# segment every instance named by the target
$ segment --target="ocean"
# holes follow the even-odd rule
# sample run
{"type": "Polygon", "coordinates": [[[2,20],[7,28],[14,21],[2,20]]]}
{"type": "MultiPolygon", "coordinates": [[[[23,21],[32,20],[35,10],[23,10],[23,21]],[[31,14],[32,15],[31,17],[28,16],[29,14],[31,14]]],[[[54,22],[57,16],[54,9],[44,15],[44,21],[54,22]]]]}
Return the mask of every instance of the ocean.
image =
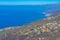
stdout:
{"type": "MultiPolygon", "coordinates": [[[[0,29],[3,28],[7,27],[20,26],[33,22],[39,20],[43,20],[43,19],[48,17],[46,16],[42,13],[49,10],[47,9],[51,9],[51,10],[53,9],[49,6],[43,5],[0,5],[0,29]]],[[[54,8],[54,7],[53,6],[53,8],[54,8]]],[[[56,7],[56,9],[57,9],[57,8],[56,7]]]]}

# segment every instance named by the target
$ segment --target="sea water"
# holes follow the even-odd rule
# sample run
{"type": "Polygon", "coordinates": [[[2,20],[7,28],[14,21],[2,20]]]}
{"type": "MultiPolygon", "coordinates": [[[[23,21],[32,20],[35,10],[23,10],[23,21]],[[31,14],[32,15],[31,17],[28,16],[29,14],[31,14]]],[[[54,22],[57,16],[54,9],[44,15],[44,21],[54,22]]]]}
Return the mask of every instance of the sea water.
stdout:
{"type": "Polygon", "coordinates": [[[46,11],[50,8],[50,6],[40,5],[0,5],[0,28],[2,28],[14,26],[21,26],[35,21],[40,20],[47,17],[48,16],[46,16],[42,13],[46,11]]]}

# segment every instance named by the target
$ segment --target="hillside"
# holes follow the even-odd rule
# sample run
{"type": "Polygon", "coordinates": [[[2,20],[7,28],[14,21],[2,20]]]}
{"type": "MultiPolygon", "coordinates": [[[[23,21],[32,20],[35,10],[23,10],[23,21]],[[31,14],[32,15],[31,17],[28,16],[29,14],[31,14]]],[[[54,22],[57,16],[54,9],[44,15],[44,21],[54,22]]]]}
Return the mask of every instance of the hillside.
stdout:
{"type": "Polygon", "coordinates": [[[60,40],[60,12],[55,12],[54,11],[55,15],[53,15],[43,20],[39,20],[35,22],[29,23],[31,24],[23,25],[21,28],[20,26],[12,27],[1,29],[0,30],[0,40],[58,40],[56,39],[60,40]]]}

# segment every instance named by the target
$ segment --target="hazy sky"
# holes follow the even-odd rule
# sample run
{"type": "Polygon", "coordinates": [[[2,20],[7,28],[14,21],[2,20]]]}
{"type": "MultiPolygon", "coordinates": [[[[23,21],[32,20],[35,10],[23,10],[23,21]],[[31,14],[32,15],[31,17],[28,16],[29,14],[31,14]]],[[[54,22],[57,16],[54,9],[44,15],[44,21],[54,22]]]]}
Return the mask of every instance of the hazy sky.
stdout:
{"type": "Polygon", "coordinates": [[[58,0],[0,0],[1,1],[46,1],[44,2],[49,1],[60,1],[58,0]]]}
{"type": "Polygon", "coordinates": [[[14,5],[18,4],[19,5],[23,4],[24,5],[29,4],[27,5],[31,4],[36,5],[43,4],[47,4],[60,2],[59,0],[0,0],[0,5],[14,5]]]}

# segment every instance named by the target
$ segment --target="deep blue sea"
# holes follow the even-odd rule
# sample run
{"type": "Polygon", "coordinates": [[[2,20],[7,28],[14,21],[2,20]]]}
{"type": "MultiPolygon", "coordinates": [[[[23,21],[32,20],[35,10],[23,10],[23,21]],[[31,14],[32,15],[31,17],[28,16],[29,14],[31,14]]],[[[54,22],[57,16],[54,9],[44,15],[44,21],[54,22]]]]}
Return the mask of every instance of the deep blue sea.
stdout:
{"type": "Polygon", "coordinates": [[[14,26],[21,26],[35,21],[40,20],[44,18],[46,18],[46,16],[42,13],[46,11],[50,8],[50,6],[40,5],[42,6],[38,5],[0,5],[0,28],[2,28],[14,26]]]}

